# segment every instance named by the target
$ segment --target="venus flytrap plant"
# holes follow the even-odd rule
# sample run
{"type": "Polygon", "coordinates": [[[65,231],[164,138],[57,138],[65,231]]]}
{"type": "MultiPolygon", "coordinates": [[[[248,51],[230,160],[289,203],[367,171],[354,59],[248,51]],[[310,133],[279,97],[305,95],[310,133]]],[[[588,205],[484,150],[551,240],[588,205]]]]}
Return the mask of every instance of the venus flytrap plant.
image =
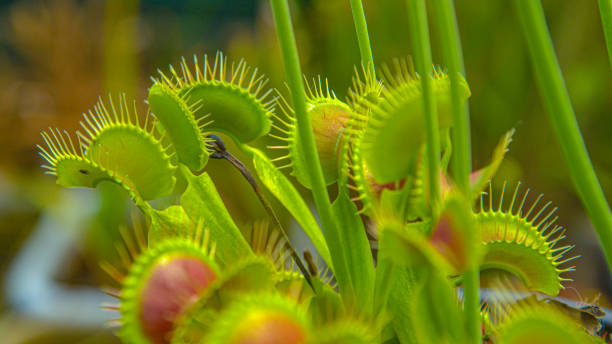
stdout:
{"type": "MultiPolygon", "coordinates": [[[[147,233],[136,231],[136,241],[122,231],[125,243],[117,247],[124,269],[103,263],[104,269],[120,283],[120,289],[108,289],[121,303],[106,307],[120,312],[118,336],[126,343],[451,343],[495,342],[500,343],[546,342],[563,334],[559,341],[599,343],[596,309],[577,309],[553,300],[569,279],[565,274],[573,270],[566,255],[574,246],[560,244],[565,237],[549,204],[530,203],[517,187],[509,199],[504,186],[500,196],[494,196],[490,182],[504,157],[514,131],[510,130],[495,148],[490,164],[472,173],[467,99],[471,96],[463,68],[452,1],[432,1],[447,70],[432,64],[425,3],[421,0],[407,0],[415,64],[409,59],[397,59],[390,65],[375,69],[361,0],[350,0],[363,64],[356,71],[347,100],[339,99],[320,77],[313,85],[302,76],[287,0],[271,0],[290,96],[286,98],[265,88],[266,79],[242,60],[232,65],[222,53],[191,68],[185,61],[154,79],[147,98],[151,113],[143,123],[124,99],[97,104],[87,116],[76,141],[56,129],[42,134],[47,147],[39,147],[48,169],[64,187],[95,187],[104,180],[122,185],[147,218],[147,233]],[[211,158],[228,160],[248,181],[270,218],[246,229],[236,224],[205,169],[211,158]],[[485,271],[483,282],[514,276],[538,301],[480,305],[479,274],[485,271]],[[273,195],[297,221],[313,243],[323,261],[316,261],[308,250],[301,256],[292,245],[264,191],[273,195]],[[288,160],[295,180],[312,191],[321,227],[293,183],[273,162],[288,160]],[[265,134],[285,142],[268,148],[288,151],[275,160],[250,144],[265,134]],[[253,162],[252,172],[226,148],[218,133],[226,134],[253,162]],[[179,192],[179,203],[160,210],[147,202],[179,192]],[[184,191],[174,191],[177,172],[188,183],[184,191]],[[332,200],[327,188],[337,188],[337,197],[332,200]],[[480,197],[480,212],[473,208],[480,197]],[[538,300],[534,293],[549,295],[538,300]],[[487,197],[481,195],[489,182],[487,197]]],[[[541,77],[552,108],[566,111],[558,127],[567,131],[567,108],[555,71],[545,67],[541,77]]],[[[543,32],[534,5],[517,0],[527,30],[543,32]]],[[[552,50],[542,52],[530,42],[538,66],[543,68],[552,50]]],[[[606,218],[599,198],[594,207],[599,226],[606,218]]],[[[572,144],[565,144],[571,156],[585,157],[572,144]]],[[[592,179],[581,185],[593,187],[592,179]]]]}

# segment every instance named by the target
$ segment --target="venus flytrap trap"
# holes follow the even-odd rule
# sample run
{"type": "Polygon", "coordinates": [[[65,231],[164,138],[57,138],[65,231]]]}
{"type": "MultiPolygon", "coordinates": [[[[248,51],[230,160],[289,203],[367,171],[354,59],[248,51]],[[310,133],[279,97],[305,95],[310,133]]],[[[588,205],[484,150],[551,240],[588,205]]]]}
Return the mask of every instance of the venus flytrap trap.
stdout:
{"type": "Polygon", "coordinates": [[[557,208],[549,209],[550,201],[536,210],[537,205],[543,196],[541,194],[529,208],[525,203],[529,190],[519,197],[519,184],[516,188],[509,205],[504,210],[504,191],[502,193],[496,210],[493,206],[493,196],[489,190],[488,210],[485,210],[484,199],[481,200],[481,211],[475,215],[475,219],[486,252],[482,259],[480,270],[497,269],[510,272],[520,279],[528,289],[554,296],[563,288],[562,282],[570,280],[560,275],[575,269],[571,266],[561,266],[577,258],[577,256],[567,258],[563,256],[575,246],[571,245],[559,246],[561,241],[565,236],[563,227],[554,224],[558,218],[553,216],[557,208]]]}
{"type": "Polygon", "coordinates": [[[184,234],[179,237],[161,239],[147,247],[141,247],[142,253],[129,268],[129,274],[118,281],[122,284],[120,294],[121,329],[118,334],[125,342],[144,343],[151,342],[156,343],[163,342],[173,330],[176,319],[192,302],[218,278],[219,269],[214,259],[214,249],[209,249],[210,239],[208,232],[203,235],[201,226],[197,226],[194,234],[184,234]],[[165,295],[174,295],[166,298],[165,295]]]}
{"type": "Polygon", "coordinates": [[[598,337],[593,335],[599,330],[600,322],[591,317],[590,321],[569,321],[573,318],[577,319],[576,314],[580,314],[579,310],[571,309],[565,304],[550,298],[540,298],[535,295],[521,298],[511,294],[492,295],[490,304],[487,311],[489,315],[485,320],[485,338],[488,342],[515,343],[553,342],[558,343],[594,343],[601,342],[598,337]]]}
{"type": "Polygon", "coordinates": [[[117,247],[124,269],[103,263],[104,269],[117,280],[120,289],[108,289],[121,303],[107,308],[119,311],[118,334],[125,343],[480,343],[508,343],[545,342],[600,343],[597,308],[573,308],[554,299],[569,279],[572,245],[561,244],[565,236],[549,203],[540,206],[541,195],[533,203],[517,186],[511,197],[493,195],[490,182],[507,152],[514,130],[510,130],[494,149],[490,163],[472,173],[466,100],[472,95],[463,70],[452,1],[433,1],[446,68],[432,65],[426,10],[422,0],[407,1],[414,57],[399,59],[376,70],[361,1],[351,0],[362,60],[345,99],[339,99],[323,77],[311,82],[302,75],[287,0],[270,0],[286,72],[289,96],[265,87],[266,79],[243,60],[230,65],[222,52],[189,66],[186,60],[153,78],[147,101],[151,112],[143,123],[124,97],[99,103],[84,117],[83,130],[76,139],[56,129],[42,134],[47,147],[39,147],[47,169],[63,187],[95,187],[104,180],[122,185],[147,218],[147,233],[135,231],[136,241],[123,230],[124,244],[117,247]],[[245,229],[234,222],[205,167],[213,159],[225,159],[241,172],[257,196],[269,217],[245,229]],[[299,253],[293,247],[264,190],[276,198],[308,235],[323,261],[316,261],[310,252],[299,253]],[[498,286],[503,296],[513,287],[496,282],[514,276],[535,298],[522,301],[479,303],[480,273],[485,281],[498,286]],[[266,134],[283,142],[267,148],[284,152],[273,158],[250,144],[266,134]],[[253,162],[252,172],[228,150],[218,133],[228,136],[253,162]],[[293,183],[305,185],[313,194],[320,225],[293,183]],[[176,193],[180,202],[159,210],[147,202],[176,193]],[[187,187],[181,191],[174,190],[177,175],[185,179],[187,187]],[[281,172],[282,166],[291,167],[291,178],[281,172]],[[334,200],[327,191],[336,188],[334,200]]]}
{"type": "MultiPolygon", "coordinates": [[[[344,137],[343,133],[351,116],[351,110],[348,105],[337,99],[334,93],[330,90],[326,79],[323,87],[320,76],[317,80],[313,80],[312,85],[306,80],[306,84],[308,92],[307,97],[308,114],[314,135],[315,143],[322,167],[325,183],[329,185],[338,180],[339,149],[343,144],[344,137]]],[[[283,166],[292,167],[292,173],[302,185],[310,188],[306,164],[303,158],[303,143],[297,132],[296,120],[293,114],[293,110],[284,97],[280,96],[279,106],[284,116],[283,118],[276,117],[279,124],[273,127],[281,134],[272,136],[287,143],[288,154],[280,157],[279,160],[289,159],[290,163],[283,166]]]]}
{"type": "Polygon", "coordinates": [[[162,145],[160,137],[156,135],[154,125],[148,121],[149,115],[141,128],[137,113],[129,107],[126,98],[120,96],[117,110],[111,97],[108,106],[101,101],[94,106],[94,110],[84,115],[84,120],[81,124],[85,134],[79,132],[76,147],[68,132],[50,129],[42,134],[48,149],[39,146],[41,154],[49,164],[44,167],[52,174],[58,176],[58,184],[67,187],[95,187],[101,180],[109,180],[121,185],[130,193],[138,205],[145,201],[166,196],[172,191],[175,182],[174,171],[176,167],[171,165],[166,146],[162,145]],[[125,150],[129,146],[131,150],[125,150]]]}
{"type": "Polygon", "coordinates": [[[165,85],[173,91],[191,111],[194,119],[199,122],[206,121],[210,126],[207,131],[221,131],[241,143],[247,143],[267,133],[270,126],[270,115],[275,103],[275,99],[271,97],[272,89],[264,90],[267,80],[264,75],[259,75],[257,69],[252,70],[244,60],[231,64],[229,74],[227,58],[220,51],[216,56],[213,64],[209,63],[207,56],[205,56],[202,68],[195,57],[193,70],[184,59],[180,65],[181,75],[170,65],[171,77],[166,76],[163,72],[159,71],[160,77],[154,79],[155,85],[160,84],[165,85]]]}
{"type": "MultiPolygon", "coordinates": [[[[383,90],[378,104],[368,104],[365,111],[371,111],[361,139],[361,148],[366,166],[376,181],[384,184],[399,181],[415,170],[417,153],[423,144],[425,135],[422,129],[424,125],[423,118],[418,115],[423,113],[422,91],[420,80],[406,61],[396,61],[394,71],[386,68],[384,81],[386,86],[383,90]],[[410,154],[401,154],[405,152],[410,152],[410,154]]],[[[449,80],[443,72],[435,72],[432,82],[438,108],[441,126],[448,128],[451,124],[448,106],[449,80]]],[[[469,90],[465,83],[465,97],[469,97],[469,90]]]]}

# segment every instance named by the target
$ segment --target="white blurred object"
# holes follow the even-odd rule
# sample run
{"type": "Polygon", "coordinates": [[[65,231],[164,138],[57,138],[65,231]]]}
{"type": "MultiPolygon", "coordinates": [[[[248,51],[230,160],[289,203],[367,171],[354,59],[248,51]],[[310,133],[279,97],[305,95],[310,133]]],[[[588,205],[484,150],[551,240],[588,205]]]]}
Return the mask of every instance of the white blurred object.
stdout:
{"type": "Polygon", "coordinates": [[[68,286],[60,284],[54,278],[66,260],[70,250],[83,234],[82,227],[92,217],[97,207],[97,196],[89,190],[79,190],[71,189],[60,191],[58,200],[42,214],[34,230],[14,259],[8,269],[4,287],[8,302],[12,305],[15,311],[25,316],[49,322],[72,326],[87,327],[102,327],[108,321],[117,317],[114,313],[100,309],[101,303],[117,301],[104,294],[97,287],[86,287],[68,286]]]}

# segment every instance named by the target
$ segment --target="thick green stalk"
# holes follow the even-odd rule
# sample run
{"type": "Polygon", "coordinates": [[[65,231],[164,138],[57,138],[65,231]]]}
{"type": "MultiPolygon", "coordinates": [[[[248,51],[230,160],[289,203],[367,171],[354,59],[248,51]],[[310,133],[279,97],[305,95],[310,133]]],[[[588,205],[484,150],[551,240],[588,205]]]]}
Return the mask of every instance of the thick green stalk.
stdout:
{"type": "Polygon", "coordinates": [[[444,60],[449,72],[451,84],[451,94],[453,121],[452,140],[453,147],[452,168],[455,183],[465,192],[469,192],[469,176],[471,172],[471,143],[468,108],[466,102],[462,100],[462,88],[460,85],[461,73],[465,74],[458,29],[454,8],[452,0],[432,0],[433,6],[435,13],[435,23],[439,31],[444,60]]]}
{"type": "Polygon", "coordinates": [[[612,272],[612,215],[592,165],[590,158],[580,131],[554,50],[552,42],[547,27],[543,9],[540,1],[534,0],[515,0],[517,12],[526,39],[537,80],[558,140],[570,171],[571,176],[579,196],[598,235],[606,257],[609,268],[612,272]]]}
{"type": "Polygon", "coordinates": [[[314,140],[314,136],[307,113],[305,93],[296,45],[287,0],[270,0],[272,8],[286,73],[287,80],[291,93],[297,124],[298,134],[303,146],[304,157],[311,182],[314,199],[321,221],[324,235],[329,247],[335,275],[341,292],[346,297],[346,292],[352,293],[352,285],[344,250],[352,248],[343,247],[327,191],[314,140]]]}
{"type": "MultiPolygon", "coordinates": [[[[444,60],[449,72],[451,83],[451,94],[453,121],[453,158],[452,162],[454,181],[467,196],[471,192],[469,176],[471,172],[471,143],[469,122],[468,105],[461,98],[460,73],[465,73],[461,50],[458,27],[454,8],[452,0],[432,0],[435,13],[435,23],[439,31],[444,60]]],[[[466,315],[468,333],[475,343],[479,343],[481,339],[480,319],[479,270],[476,266],[464,273],[463,291],[464,295],[464,307],[466,315]]]]}
{"type": "Polygon", "coordinates": [[[611,67],[612,67],[612,0],[599,0],[599,6],[602,22],[608,53],[608,55],[611,67]]]}
{"type": "Polygon", "coordinates": [[[440,180],[439,176],[440,166],[440,145],[438,120],[432,82],[432,60],[426,9],[424,0],[408,0],[408,14],[411,38],[414,52],[414,58],[416,69],[420,76],[423,98],[426,140],[427,148],[427,152],[429,191],[433,213],[437,214],[440,202],[440,180]]]}
{"type": "Polygon", "coordinates": [[[479,269],[478,267],[474,267],[464,273],[463,277],[462,290],[463,288],[464,309],[468,334],[473,343],[482,343],[482,338],[480,319],[480,282],[479,269]]]}
{"type": "Polygon", "coordinates": [[[363,7],[361,0],[350,0],[351,7],[359,45],[361,58],[363,64],[369,68],[373,74],[372,74],[375,78],[375,71],[371,46],[367,26],[367,24],[363,7]]]}

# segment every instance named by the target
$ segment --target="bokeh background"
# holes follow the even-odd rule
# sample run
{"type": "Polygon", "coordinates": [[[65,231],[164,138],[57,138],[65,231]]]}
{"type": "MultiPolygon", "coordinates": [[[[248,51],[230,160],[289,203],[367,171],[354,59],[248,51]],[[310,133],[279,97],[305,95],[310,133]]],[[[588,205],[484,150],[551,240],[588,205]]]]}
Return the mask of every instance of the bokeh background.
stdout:
{"type": "MultiPolygon", "coordinates": [[[[54,177],[44,175],[35,145],[41,143],[40,131],[50,126],[76,131],[82,112],[89,110],[100,96],[125,92],[145,112],[144,98],[156,70],[179,62],[181,56],[212,54],[221,49],[234,61],[242,57],[270,78],[269,86],[285,90],[282,64],[268,1],[247,0],[107,0],[32,0],[0,2],[0,287],[0,342],[5,343],[118,343],[103,322],[114,317],[97,306],[104,298],[97,286],[113,283],[98,266],[101,260],[117,262],[114,246],[119,226],[129,226],[139,218],[123,194],[111,185],[101,185],[98,190],[65,190],[55,185],[54,177]]],[[[509,153],[492,185],[497,189],[506,181],[513,186],[519,181],[559,207],[559,223],[568,228],[569,241],[577,245],[572,253],[582,255],[565,296],[575,299],[589,297],[600,290],[606,303],[611,290],[610,279],[597,240],[573,188],[569,174],[544,111],[511,1],[456,1],[468,81],[472,91],[470,106],[474,168],[486,165],[500,136],[513,127],[517,130],[509,153]]],[[[578,119],[597,172],[608,198],[612,197],[612,74],[608,61],[596,1],[544,1],[551,32],[578,119]]],[[[303,71],[308,77],[322,75],[341,99],[345,96],[359,55],[349,3],[345,0],[291,1],[303,71]]],[[[379,65],[411,54],[404,0],[394,0],[364,1],[375,61],[379,65]]],[[[223,162],[212,161],[207,167],[233,216],[240,225],[247,226],[265,214],[239,174],[223,162]]],[[[441,63],[441,53],[433,30],[434,62],[441,63]]]]}

